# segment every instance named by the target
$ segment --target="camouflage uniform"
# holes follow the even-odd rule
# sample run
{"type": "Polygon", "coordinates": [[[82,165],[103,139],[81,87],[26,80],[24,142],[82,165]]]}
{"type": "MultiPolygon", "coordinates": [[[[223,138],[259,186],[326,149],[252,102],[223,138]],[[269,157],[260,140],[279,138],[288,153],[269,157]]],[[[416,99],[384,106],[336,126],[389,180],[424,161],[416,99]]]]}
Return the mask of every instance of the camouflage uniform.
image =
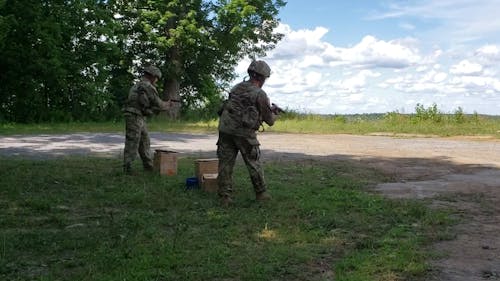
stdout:
{"type": "Polygon", "coordinates": [[[170,103],[161,100],[155,87],[146,77],[142,77],[138,83],[131,87],[127,101],[123,110],[126,124],[126,130],[124,154],[124,168],[125,172],[130,172],[131,164],[135,159],[138,152],[142,161],[144,169],[149,170],[153,169],[153,161],[150,149],[150,140],[147,128],[146,118],[161,110],[166,110],[170,107],[170,103]]]}
{"type": "Polygon", "coordinates": [[[260,144],[257,139],[256,132],[264,121],[270,126],[274,125],[275,117],[272,112],[267,94],[261,89],[253,84],[249,81],[245,81],[238,84],[231,90],[229,98],[225,103],[221,113],[218,130],[219,132],[217,155],[219,159],[218,179],[219,191],[219,196],[230,198],[233,189],[232,184],[232,179],[233,169],[238,152],[240,152],[249,172],[256,195],[267,190],[263,171],[260,160],[260,144]]]}

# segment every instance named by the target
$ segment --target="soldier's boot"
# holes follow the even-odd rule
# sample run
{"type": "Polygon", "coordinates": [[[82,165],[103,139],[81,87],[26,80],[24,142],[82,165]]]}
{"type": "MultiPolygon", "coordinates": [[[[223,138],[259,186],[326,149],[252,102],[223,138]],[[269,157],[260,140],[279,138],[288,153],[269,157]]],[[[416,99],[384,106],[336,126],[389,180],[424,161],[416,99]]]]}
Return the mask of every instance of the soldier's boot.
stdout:
{"type": "Polygon", "coordinates": [[[222,206],[226,208],[229,207],[234,204],[234,202],[232,198],[228,196],[222,196],[221,198],[220,196],[220,201],[222,206]]]}
{"type": "Polygon", "coordinates": [[[271,195],[265,191],[258,193],[256,193],[256,200],[259,201],[268,201],[272,199],[271,195]]]}

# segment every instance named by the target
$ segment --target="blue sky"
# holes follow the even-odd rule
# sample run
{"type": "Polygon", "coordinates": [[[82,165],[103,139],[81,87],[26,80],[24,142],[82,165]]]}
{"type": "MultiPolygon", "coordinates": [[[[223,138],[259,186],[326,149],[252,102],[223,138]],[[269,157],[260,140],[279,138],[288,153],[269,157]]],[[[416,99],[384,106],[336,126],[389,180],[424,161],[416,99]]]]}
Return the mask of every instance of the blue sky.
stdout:
{"type": "MultiPolygon", "coordinates": [[[[427,107],[435,103],[444,113],[452,113],[460,107],[467,113],[500,115],[500,0],[449,0],[421,1],[365,0],[341,1],[311,0],[307,1],[289,0],[287,5],[280,12],[281,24],[276,30],[286,35],[283,40],[263,59],[272,67],[272,76],[263,87],[273,102],[282,106],[309,113],[336,114],[402,112],[413,113],[418,102],[427,107]]],[[[249,61],[243,61],[236,70],[243,75],[249,61]]]]}

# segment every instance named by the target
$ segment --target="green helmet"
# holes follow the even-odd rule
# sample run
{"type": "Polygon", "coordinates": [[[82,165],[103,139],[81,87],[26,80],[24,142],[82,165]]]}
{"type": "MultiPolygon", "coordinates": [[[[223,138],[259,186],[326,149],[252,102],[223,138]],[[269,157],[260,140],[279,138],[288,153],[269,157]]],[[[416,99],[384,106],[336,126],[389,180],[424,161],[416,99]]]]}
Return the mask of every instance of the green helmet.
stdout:
{"type": "Polygon", "coordinates": [[[267,78],[270,77],[271,71],[271,70],[267,63],[261,60],[256,60],[252,61],[247,70],[248,73],[253,72],[254,72],[267,78]]]}
{"type": "Polygon", "coordinates": [[[158,77],[156,78],[161,79],[162,75],[160,69],[155,66],[152,66],[152,65],[144,68],[144,72],[152,75],[158,77]]]}

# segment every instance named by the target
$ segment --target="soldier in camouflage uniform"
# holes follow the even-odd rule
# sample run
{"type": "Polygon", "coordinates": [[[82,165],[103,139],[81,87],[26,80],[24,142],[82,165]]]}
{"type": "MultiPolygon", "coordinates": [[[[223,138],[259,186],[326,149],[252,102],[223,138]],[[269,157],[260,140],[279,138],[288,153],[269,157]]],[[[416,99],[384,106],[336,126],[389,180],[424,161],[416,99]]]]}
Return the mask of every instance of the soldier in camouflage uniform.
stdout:
{"type": "Polygon", "coordinates": [[[268,96],[261,88],[266,80],[270,75],[271,70],[267,64],[263,61],[253,61],[248,68],[248,72],[250,79],[242,82],[233,87],[220,112],[220,117],[218,129],[219,131],[217,154],[219,160],[218,177],[218,193],[224,206],[232,203],[231,195],[233,190],[232,183],[232,179],[233,169],[238,152],[240,152],[249,172],[257,200],[266,200],[270,199],[270,195],[266,191],[266,185],[263,171],[260,160],[260,144],[257,139],[256,132],[264,121],[271,127],[274,123],[278,113],[274,105],[271,106],[268,96]]]}
{"type": "Polygon", "coordinates": [[[150,149],[150,140],[147,128],[146,118],[162,110],[167,110],[173,106],[171,101],[165,102],[159,98],[156,86],[157,81],[162,77],[161,71],[156,66],[148,66],[144,68],[142,78],[131,88],[123,110],[126,124],[126,132],[124,154],[124,172],[127,174],[132,174],[131,164],[139,153],[141,159],[145,170],[149,171],[153,170],[153,161],[150,149]]]}

